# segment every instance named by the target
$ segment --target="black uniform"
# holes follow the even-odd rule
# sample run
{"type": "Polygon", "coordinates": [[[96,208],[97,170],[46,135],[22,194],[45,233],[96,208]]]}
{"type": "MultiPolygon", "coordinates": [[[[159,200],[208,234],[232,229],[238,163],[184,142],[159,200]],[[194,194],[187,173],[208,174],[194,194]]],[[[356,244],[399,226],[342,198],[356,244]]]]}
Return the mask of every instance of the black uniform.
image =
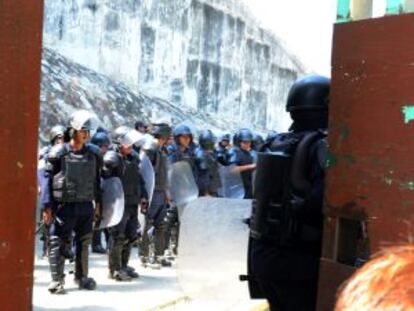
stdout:
{"type": "Polygon", "coordinates": [[[119,177],[123,186],[125,202],[124,212],[121,221],[115,226],[109,228],[110,237],[109,240],[109,270],[113,277],[121,280],[120,271],[122,271],[130,276],[138,276],[128,271],[128,263],[132,246],[138,237],[138,206],[142,199],[149,199],[146,192],[145,185],[140,173],[139,168],[140,159],[138,154],[134,150],[130,155],[122,156],[121,154],[113,155],[114,151],[110,151],[105,155],[104,160],[108,159],[108,163],[111,167],[105,170],[110,172],[110,177],[119,177]],[[119,167],[113,167],[114,162],[111,158],[119,156],[119,167]]]}
{"type": "MultiPolygon", "coordinates": [[[[233,164],[237,166],[241,166],[248,165],[255,163],[257,159],[257,155],[256,151],[252,150],[248,151],[242,149],[236,146],[231,149],[230,153],[230,157],[229,164],[233,164]]],[[[244,198],[247,199],[251,199],[253,195],[253,170],[247,170],[242,172],[241,171],[241,176],[245,193],[244,198]]]]}
{"type": "Polygon", "coordinates": [[[249,258],[248,263],[250,278],[250,290],[252,298],[267,298],[272,310],[283,311],[308,311],[315,310],[316,304],[318,275],[322,236],[322,206],[324,186],[324,172],[326,152],[326,133],[328,104],[329,88],[329,79],[317,76],[304,78],[295,83],[289,94],[287,108],[294,121],[289,133],[279,135],[265,146],[265,153],[259,153],[256,175],[254,199],[250,225],[249,258]]]}
{"type": "Polygon", "coordinates": [[[94,289],[96,284],[88,275],[88,266],[89,246],[91,242],[94,213],[93,201],[100,203],[100,172],[102,165],[102,160],[99,148],[93,145],[88,144],[78,151],[73,150],[70,144],[63,144],[52,147],[48,155],[48,172],[50,191],[50,199],[47,205],[53,209],[54,220],[50,227],[50,252],[49,259],[53,282],[64,284],[64,258],[72,259],[72,233],[75,233],[74,239],[76,252],[75,257],[75,279],[79,284],[81,288],[94,289]]]}

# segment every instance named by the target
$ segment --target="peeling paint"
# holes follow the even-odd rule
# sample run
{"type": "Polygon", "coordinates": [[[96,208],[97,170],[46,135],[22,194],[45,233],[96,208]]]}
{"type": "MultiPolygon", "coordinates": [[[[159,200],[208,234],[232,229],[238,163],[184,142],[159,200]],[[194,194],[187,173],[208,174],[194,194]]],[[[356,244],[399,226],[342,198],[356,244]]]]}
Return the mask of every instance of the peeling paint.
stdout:
{"type": "Polygon", "coordinates": [[[328,153],[326,163],[326,168],[334,167],[337,163],[337,159],[335,155],[334,155],[330,152],[328,150],[328,153]]]}
{"type": "Polygon", "coordinates": [[[404,123],[407,124],[411,121],[414,120],[414,106],[412,105],[406,105],[408,106],[403,106],[402,111],[402,112],[404,116],[404,123]]]}

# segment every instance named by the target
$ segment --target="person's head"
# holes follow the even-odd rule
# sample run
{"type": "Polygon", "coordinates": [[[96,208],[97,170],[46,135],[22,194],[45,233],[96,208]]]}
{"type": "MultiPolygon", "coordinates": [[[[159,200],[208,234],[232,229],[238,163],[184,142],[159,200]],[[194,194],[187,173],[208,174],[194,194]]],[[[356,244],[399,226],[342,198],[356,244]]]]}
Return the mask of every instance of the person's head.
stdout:
{"type": "Polygon", "coordinates": [[[147,125],[142,121],[137,121],[135,124],[135,130],[144,134],[147,133],[147,125]]]}
{"type": "Polygon", "coordinates": [[[252,147],[254,150],[259,151],[264,144],[265,142],[262,136],[261,135],[256,133],[254,136],[253,140],[252,147]]]}
{"type": "Polygon", "coordinates": [[[222,135],[220,139],[219,144],[223,147],[228,147],[230,144],[230,134],[227,133],[227,134],[222,135]]]}
{"type": "Polygon", "coordinates": [[[94,134],[91,139],[91,143],[96,145],[100,147],[102,154],[105,154],[108,150],[111,143],[109,136],[107,133],[108,132],[100,131],[94,134]]]}
{"type": "Polygon", "coordinates": [[[118,147],[120,153],[125,156],[131,154],[133,142],[131,140],[128,136],[128,133],[132,132],[133,130],[132,128],[125,126],[121,126],[117,128],[116,128],[113,133],[113,141],[118,147]]]}
{"type": "Polygon", "coordinates": [[[55,125],[57,126],[52,127],[49,134],[49,141],[52,146],[55,145],[64,143],[64,135],[66,131],[66,129],[64,126],[60,125],[55,125]]]}
{"type": "Polygon", "coordinates": [[[300,79],[296,81],[289,91],[286,108],[286,111],[289,112],[294,122],[294,129],[307,130],[315,130],[323,128],[327,128],[328,122],[329,94],[330,96],[330,79],[322,76],[312,75],[300,79]]]}
{"type": "Polygon", "coordinates": [[[168,141],[172,132],[172,130],[170,126],[168,124],[164,123],[156,123],[152,124],[152,132],[151,134],[158,140],[158,144],[162,146],[166,144],[168,141]]]}
{"type": "Polygon", "coordinates": [[[246,151],[250,151],[252,146],[253,137],[253,133],[248,129],[240,129],[236,135],[237,135],[237,141],[239,148],[246,151]]]}
{"type": "Polygon", "coordinates": [[[216,139],[215,139],[214,135],[211,130],[204,130],[199,136],[199,143],[201,147],[202,148],[206,150],[213,150],[214,148],[215,143],[216,139]]]}
{"type": "Polygon", "coordinates": [[[349,311],[372,310],[378,311],[399,310],[414,310],[414,245],[399,246],[392,247],[382,252],[375,256],[357,271],[345,284],[341,290],[336,304],[335,311],[349,311]]]}
{"type": "Polygon", "coordinates": [[[188,148],[192,142],[193,140],[193,134],[191,130],[187,125],[181,124],[174,127],[173,132],[174,139],[177,145],[184,148],[188,148]]]}
{"type": "Polygon", "coordinates": [[[81,145],[86,144],[90,137],[90,133],[93,124],[98,124],[99,122],[98,118],[92,113],[88,111],[84,110],[75,111],[71,116],[70,115],[68,128],[65,134],[68,136],[68,140],[70,140],[72,144],[81,145]]]}
{"type": "Polygon", "coordinates": [[[85,129],[83,128],[79,130],[75,130],[72,135],[72,139],[75,143],[79,145],[83,145],[87,143],[90,137],[90,133],[89,129],[85,129]]]}

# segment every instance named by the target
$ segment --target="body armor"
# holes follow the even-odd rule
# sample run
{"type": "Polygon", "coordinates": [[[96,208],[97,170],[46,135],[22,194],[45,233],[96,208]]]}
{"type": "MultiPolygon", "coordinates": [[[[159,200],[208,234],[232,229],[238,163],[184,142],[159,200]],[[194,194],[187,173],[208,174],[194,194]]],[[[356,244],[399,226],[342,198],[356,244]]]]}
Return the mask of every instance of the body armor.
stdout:
{"type": "Polygon", "coordinates": [[[78,153],[71,151],[67,145],[59,145],[52,148],[50,153],[52,157],[57,156],[59,157],[60,165],[60,172],[53,176],[53,196],[56,201],[64,203],[79,202],[88,202],[92,201],[96,198],[97,190],[97,183],[98,151],[90,145],[85,146],[84,152],[78,153]]]}
{"type": "Polygon", "coordinates": [[[139,165],[140,161],[139,156],[135,151],[131,155],[123,158],[124,168],[124,173],[121,177],[121,179],[124,191],[125,199],[125,204],[129,205],[138,204],[141,198],[141,185],[142,181],[139,169],[139,165]]]}
{"type": "Polygon", "coordinates": [[[267,153],[259,153],[256,175],[253,207],[250,225],[252,238],[260,240],[270,241],[276,245],[303,249],[306,244],[320,241],[321,235],[321,229],[311,223],[306,215],[307,203],[306,201],[312,189],[306,173],[309,153],[313,145],[325,136],[322,132],[313,132],[282,134],[275,139],[267,153]]]}

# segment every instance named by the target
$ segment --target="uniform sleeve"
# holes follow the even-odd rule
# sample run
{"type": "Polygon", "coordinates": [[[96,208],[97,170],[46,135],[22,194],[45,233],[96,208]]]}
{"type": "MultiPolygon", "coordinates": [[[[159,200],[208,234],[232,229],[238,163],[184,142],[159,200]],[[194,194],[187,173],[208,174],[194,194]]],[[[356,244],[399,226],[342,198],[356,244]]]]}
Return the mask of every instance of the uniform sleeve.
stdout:
{"type": "Polygon", "coordinates": [[[95,202],[100,204],[102,201],[102,195],[101,180],[101,176],[103,172],[103,167],[104,165],[103,158],[102,154],[97,154],[96,156],[97,160],[96,169],[96,193],[95,202]]]}

